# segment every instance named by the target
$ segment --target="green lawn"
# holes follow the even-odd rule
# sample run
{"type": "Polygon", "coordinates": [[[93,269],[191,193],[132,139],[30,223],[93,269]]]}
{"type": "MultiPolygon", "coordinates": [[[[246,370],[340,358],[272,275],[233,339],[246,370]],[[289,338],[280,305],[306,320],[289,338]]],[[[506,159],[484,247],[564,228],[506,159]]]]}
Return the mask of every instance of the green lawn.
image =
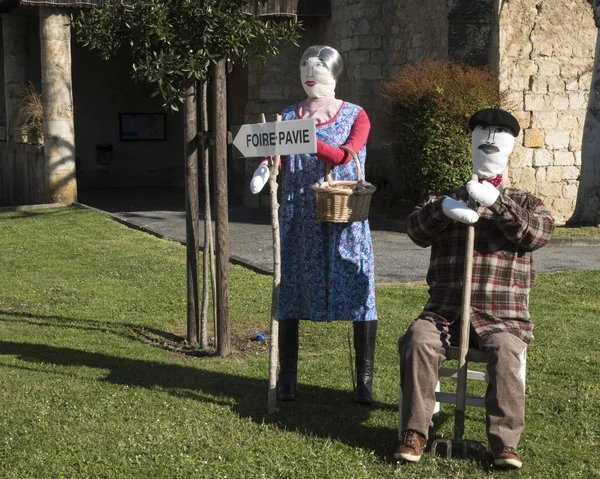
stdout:
{"type": "MultiPolygon", "coordinates": [[[[354,478],[494,478],[499,477],[600,478],[600,271],[538,275],[530,307],[537,326],[536,339],[528,351],[527,390],[527,426],[520,445],[525,467],[519,472],[501,472],[484,462],[425,458],[417,465],[396,465],[390,457],[396,444],[398,369],[396,341],[425,303],[425,287],[381,287],[376,291],[380,321],[376,357],[375,402],[371,408],[353,404],[348,360],[348,324],[302,324],[298,397],[295,402],[283,404],[278,415],[267,416],[268,345],[250,340],[259,332],[268,332],[271,279],[236,266],[230,266],[231,321],[235,352],[226,360],[209,355],[188,356],[174,352],[185,329],[185,247],[129,229],[94,211],[66,208],[0,215],[0,477],[5,478],[354,478]]],[[[467,409],[466,438],[484,440],[483,410],[467,409]]],[[[436,424],[437,437],[452,436],[452,408],[447,408],[436,424]]]]}
{"type": "Polygon", "coordinates": [[[596,237],[600,236],[600,227],[594,226],[575,227],[565,226],[558,226],[554,228],[553,236],[558,237],[566,237],[570,236],[575,237],[596,237]]]}

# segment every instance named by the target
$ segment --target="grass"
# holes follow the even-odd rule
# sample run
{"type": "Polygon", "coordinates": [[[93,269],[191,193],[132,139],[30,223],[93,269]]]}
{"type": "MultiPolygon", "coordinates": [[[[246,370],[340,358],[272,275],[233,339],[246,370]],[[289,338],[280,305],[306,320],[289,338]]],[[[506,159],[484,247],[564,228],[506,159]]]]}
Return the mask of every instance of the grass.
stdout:
{"type": "Polygon", "coordinates": [[[573,227],[567,226],[558,226],[554,228],[553,237],[566,237],[570,236],[577,237],[596,237],[600,236],[600,227],[594,226],[573,227]]]}
{"type": "MultiPolygon", "coordinates": [[[[266,415],[268,343],[251,341],[257,332],[268,332],[271,279],[236,266],[230,266],[230,310],[235,352],[225,360],[208,354],[193,356],[173,352],[185,328],[185,247],[129,229],[88,209],[62,209],[0,214],[0,476],[4,478],[226,478],[387,478],[400,477],[455,478],[538,477],[553,478],[600,478],[600,332],[599,271],[539,275],[531,299],[531,310],[537,326],[536,339],[528,351],[527,392],[527,426],[520,445],[525,464],[521,472],[502,472],[472,456],[469,461],[423,458],[418,465],[395,465],[390,456],[396,444],[398,369],[396,342],[426,301],[425,287],[379,287],[376,294],[380,319],[376,357],[375,402],[370,409],[353,403],[348,362],[348,324],[302,324],[298,400],[283,404],[278,415],[266,415]]],[[[465,438],[485,440],[483,410],[467,409],[465,438]]],[[[445,409],[435,428],[436,437],[452,436],[452,409],[445,409]]]]}

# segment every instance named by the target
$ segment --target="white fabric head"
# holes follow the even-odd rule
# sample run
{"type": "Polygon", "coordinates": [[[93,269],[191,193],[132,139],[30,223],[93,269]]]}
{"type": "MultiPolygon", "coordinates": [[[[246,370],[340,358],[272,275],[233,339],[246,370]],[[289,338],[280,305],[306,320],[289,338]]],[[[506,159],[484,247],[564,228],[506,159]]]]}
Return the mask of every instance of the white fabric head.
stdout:
{"type": "Polygon", "coordinates": [[[507,165],[509,156],[514,148],[515,138],[508,128],[502,126],[486,125],[476,125],[472,132],[472,141],[471,145],[472,153],[472,161],[474,173],[480,178],[491,178],[502,173],[507,165]]]}
{"type": "Polygon", "coordinates": [[[300,70],[302,85],[306,93],[309,98],[335,98],[336,79],[332,73],[323,61],[317,57],[310,57],[301,61],[300,70]]]}

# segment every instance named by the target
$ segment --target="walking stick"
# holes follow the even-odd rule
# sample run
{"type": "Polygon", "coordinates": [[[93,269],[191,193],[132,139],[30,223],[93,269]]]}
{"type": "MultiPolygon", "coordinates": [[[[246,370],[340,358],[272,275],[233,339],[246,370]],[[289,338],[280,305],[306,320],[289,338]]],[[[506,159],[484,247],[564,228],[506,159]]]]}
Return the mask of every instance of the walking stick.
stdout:
{"type": "MultiPolygon", "coordinates": [[[[280,235],[278,213],[279,206],[277,198],[277,176],[279,171],[280,155],[274,156],[274,163],[269,158],[269,164],[270,172],[269,179],[272,229],[273,243],[273,278],[271,312],[271,324],[269,354],[269,373],[268,396],[268,414],[272,414],[278,411],[277,402],[276,379],[278,356],[278,344],[279,324],[278,320],[279,304],[279,290],[281,278],[280,235]]],[[[276,114],[276,121],[281,121],[281,114],[276,114]]],[[[265,122],[264,114],[262,114],[262,122],[265,122]]]]}
{"type": "MultiPolygon", "coordinates": [[[[463,457],[466,457],[466,451],[469,444],[474,444],[478,446],[480,451],[485,449],[479,441],[467,441],[463,440],[466,403],[467,362],[466,358],[469,347],[470,337],[470,321],[471,299],[475,231],[473,225],[468,225],[465,249],[461,320],[457,377],[457,387],[454,424],[454,435],[452,441],[445,439],[437,439],[432,444],[431,453],[434,457],[437,446],[441,443],[446,445],[446,452],[447,458],[451,458],[453,445],[462,447],[463,457]]],[[[475,209],[477,203],[470,197],[468,203],[469,208],[475,209]]],[[[477,176],[473,175],[472,180],[477,181],[477,176]]]]}
{"type": "MultiPolygon", "coordinates": [[[[455,413],[454,436],[454,441],[462,441],[464,432],[464,426],[466,402],[467,363],[466,358],[469,346],[470,336],[470,321],[472,278],[474,247],[474,226],[470,224],[467,228],[467,235],[465,248],[463,289],[462,300],[461,323],[459,345],[458,372],[457,377],[457,391],[455,413]]],[[[475,208],[475,201],[471,198],[469,198],[469,207],[475,208]]],[[[477,176],[473,175],[472,179],[477,181],[477,176]]]]}

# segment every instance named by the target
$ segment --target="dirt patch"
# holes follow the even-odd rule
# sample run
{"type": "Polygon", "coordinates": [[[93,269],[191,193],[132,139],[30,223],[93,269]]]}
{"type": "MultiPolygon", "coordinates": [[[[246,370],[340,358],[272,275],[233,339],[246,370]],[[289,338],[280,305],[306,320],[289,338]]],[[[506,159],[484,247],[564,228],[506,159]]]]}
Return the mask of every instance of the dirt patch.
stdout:
{"type": "MultiPolygon", "coordinates": [[[[185,326],[173,328],[167,331],[143,328],[137,329],[132,332],[132,337],[154,347],[158,347],[176,354],[195,357],[201,357],[212,356],[216,354],[216,347],[214,335],[209,330],[208,348],[202,349],[196,345],[189,345],[185,339],[187,332],[185,326]]],[[[268,353],[269,345],[269,333],[262,327],[257,326],[248,328],[241,332],[232,332],[230,337],[232,352],[244,354],[255,354],[268,353]]]]}

